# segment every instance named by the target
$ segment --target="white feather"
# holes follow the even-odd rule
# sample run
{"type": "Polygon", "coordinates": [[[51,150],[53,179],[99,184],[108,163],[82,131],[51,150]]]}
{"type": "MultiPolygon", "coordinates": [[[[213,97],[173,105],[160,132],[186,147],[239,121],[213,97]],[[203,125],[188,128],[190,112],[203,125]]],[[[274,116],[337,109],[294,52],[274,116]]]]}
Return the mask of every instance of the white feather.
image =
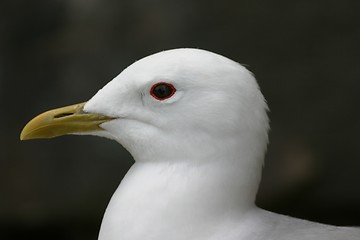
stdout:
{"type": "Polygon", "coordinates": [[[205,239],[234,240],[346,240],[360,240],[360,230],[356,228],[344,228],[329,226],[292,218],[258,209],[254,204],[268,139],[267,133],[269,128],[266,103],[252,74],[241,65],[217,54],[197,49],[176,49],[158,53],[140,60],[128,67],[94,96],[85,106],[84,111],[103,114],[117,119],[100,125],[105,131],[98,134],[114,139],[127,148],[134,158],[135,163],[124,178],[113,196],[104,216],[99,237],[100,240],[201,240],[205,239]],[[160,101],[150,95],[150,88],[157,82],[169,82],[178,90],[171,98],[160,101]]]}

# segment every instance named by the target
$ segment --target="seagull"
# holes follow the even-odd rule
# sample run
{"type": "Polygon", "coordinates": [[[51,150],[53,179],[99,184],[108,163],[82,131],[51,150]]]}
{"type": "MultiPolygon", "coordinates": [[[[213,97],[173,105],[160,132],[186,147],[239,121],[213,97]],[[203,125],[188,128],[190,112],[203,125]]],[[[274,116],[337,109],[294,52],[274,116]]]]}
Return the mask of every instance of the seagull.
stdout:
{"type": "Polygon", "coordinates": [[[48,111],[36,117],[25,126],[20,136],[21,140],[40,138],[50,138],[68,134],[85,134],[105,137],[117,141],[131,153],[135,161],[113,195],[104,215],[98,240],[315,240],[360,240],[360,227],[337,227],[295,218],[270,212],[259,208],[254,204],[261,176],[268,139],[269,122],[267,115],[268,107],[253,74],[240,64],[220,55],[200,49],[183,48],[164,51],[148,56],[130,65],[86,102],[48,111]]]}

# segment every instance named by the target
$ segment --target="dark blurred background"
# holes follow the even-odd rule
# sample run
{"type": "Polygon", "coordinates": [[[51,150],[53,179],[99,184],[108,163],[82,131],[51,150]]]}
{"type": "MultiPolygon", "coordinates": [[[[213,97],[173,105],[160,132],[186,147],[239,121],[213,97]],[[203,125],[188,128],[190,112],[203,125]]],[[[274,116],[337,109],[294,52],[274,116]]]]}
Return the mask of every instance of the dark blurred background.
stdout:
{"type": "Polygon", "coordinates": [[[132,0],[31,0],[1,0],[0,5],[0,125],[0,239],[39,239],[96,240],[103,213],[112,194],[134,160],[118,143],[99,138],[67,136],[50,140],[19,141],[19,135],[22,128],[33,116],[45,110],[87,100],[100,88],[135,60],[162,50],[181,47],[194,47],[214,51],[246,65],[255,73],[270,107],[271,128],[270,143],[257,203],[263,208],[288,215],[336,225],[360,225],[360,121],[360,0],[341,0],[252,1],[226,0],[216,1],[194,0],[173,1],[159,0],[150,1],[132,0]]]}

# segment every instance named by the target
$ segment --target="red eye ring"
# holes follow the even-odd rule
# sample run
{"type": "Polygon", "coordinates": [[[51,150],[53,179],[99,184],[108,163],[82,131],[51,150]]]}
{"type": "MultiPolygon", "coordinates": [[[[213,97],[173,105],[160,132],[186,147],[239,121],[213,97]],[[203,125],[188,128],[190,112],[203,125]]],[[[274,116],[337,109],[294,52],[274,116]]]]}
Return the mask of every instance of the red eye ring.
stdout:
{"type": "Polygon", "coordinates": [[[156,99],[161,101],[167,99],[171,97],[175,94],[176,90],[174,86],[172,84],[164,82],[160,82],[155,84],[151,87],[150,94],[150,95],[156,99]]]}

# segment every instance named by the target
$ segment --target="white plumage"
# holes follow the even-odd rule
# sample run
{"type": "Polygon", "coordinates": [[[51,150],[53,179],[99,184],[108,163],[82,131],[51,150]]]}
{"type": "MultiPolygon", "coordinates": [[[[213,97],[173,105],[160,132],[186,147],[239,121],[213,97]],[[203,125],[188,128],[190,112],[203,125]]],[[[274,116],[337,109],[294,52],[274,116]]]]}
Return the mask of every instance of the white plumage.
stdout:
{"type": "Polygon", "coordinates": [[[257,208],[254,203],[260,179],[264,156],[268,139],[267,133],[269,128],[266,103],[252,74],[238,63],[216,54],[202,50],[192,49],[176,49],[158,53],[140,60],[130,66],[98,92],[84,107],[85,112],[100,114],[116,119],[101,124],[104,131],[92,132],[92,134],[104,136],[116,140],[131,153],[135,161],[113,196],[105,213],[98,240],[304,240],[360,240],[360,229],[330,226],[289,217],[273,213],[257,208]],[[163,100],[156,99],[149,93],[154,85],[162,82],[170,84],[177,90],[172,96],[163,100]]]}

